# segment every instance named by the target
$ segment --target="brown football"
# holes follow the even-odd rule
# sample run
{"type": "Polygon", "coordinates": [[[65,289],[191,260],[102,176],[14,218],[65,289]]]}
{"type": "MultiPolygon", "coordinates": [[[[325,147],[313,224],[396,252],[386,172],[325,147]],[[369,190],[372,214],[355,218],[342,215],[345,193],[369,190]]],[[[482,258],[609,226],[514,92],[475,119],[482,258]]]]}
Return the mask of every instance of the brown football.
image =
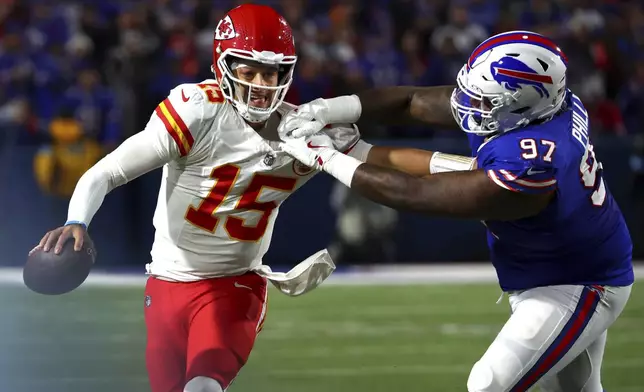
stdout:
{"type": "Polygon", "coordinates": [[[95,262],[96,252],[93,242],[86,233],[81,251],[74,251],[74,239],[70,238],[63,247],[62,251],[57,256],[52,249],[48,252],[37,250],[29,256],[23,270],[23,281],[28,288],[37,293],[48,295],[58,295],[70,292],[80,286],[87,278],[95,262]]]}

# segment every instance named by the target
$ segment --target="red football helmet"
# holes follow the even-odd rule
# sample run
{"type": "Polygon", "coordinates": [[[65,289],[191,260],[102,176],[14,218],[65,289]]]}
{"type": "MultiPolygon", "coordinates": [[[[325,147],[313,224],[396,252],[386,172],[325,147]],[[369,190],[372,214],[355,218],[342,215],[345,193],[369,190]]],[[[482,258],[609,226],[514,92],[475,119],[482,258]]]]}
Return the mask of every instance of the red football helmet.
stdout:
{"type": "Polygon", "coordinates": [[[254,123],[266,121],[282,102],[292,81],[294,66],[297,59],[292,31],[285,19],[269,6],[249,4],[245,4],[232,9],[217,25],[214,36],[213,64],[212,69],[218,81],[224,97],[232,103],[243,118],[254,123]],[[266,65],[274,65],[278,70],[278,86],[268,86],[251,83],[238,78],[233,71],[239,65],[245,62],[266,65]],[[251,106],[251,91],[262,91],[269,91],[272,100],[267,108],[251,106]]]}

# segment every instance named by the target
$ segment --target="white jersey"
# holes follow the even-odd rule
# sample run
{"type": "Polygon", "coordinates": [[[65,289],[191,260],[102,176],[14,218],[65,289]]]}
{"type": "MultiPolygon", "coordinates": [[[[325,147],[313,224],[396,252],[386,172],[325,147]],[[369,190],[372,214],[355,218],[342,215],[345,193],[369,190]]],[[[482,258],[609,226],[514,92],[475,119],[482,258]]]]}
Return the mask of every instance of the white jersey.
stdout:
{"type": "MultiPolygon", "coordinates": [[[[270,243],[274,224],[281,203],[292,193],[317,173],[278,149],[277,127],[283,114],[294,107],[289,104],[282,104],[259,133],[250,127],[223,96],[214,80],[208,80],[198,84],[184,84],[176,87],[156,109],[145,130],[129,139],[95,166],[108,173],[106,188],[97,205],[111,189],[155,168],[163,166],[163,173],[157,205],[153,220],[156,232],[147,271],[151,275],[178,281],[190,281],[213,277],[241,274],[260,265],[270,243]]],[[[81,179],[70,204],[69,221],[89,222],[98,207],[86,201],[90,196],[83,196],[83,182],[94,194],[101,184],[89,184],[81,179]]],[[[346,152],[358,143],[360,136],[355,125],[335,126],[329,134],[337,150],[346,152]]]]}

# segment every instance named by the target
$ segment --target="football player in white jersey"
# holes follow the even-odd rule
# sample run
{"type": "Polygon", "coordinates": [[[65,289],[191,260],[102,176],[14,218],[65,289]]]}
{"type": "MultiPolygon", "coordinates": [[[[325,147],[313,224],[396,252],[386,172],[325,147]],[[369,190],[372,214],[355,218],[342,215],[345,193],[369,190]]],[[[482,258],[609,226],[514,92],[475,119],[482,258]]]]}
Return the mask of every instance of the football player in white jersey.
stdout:
{"type": "MultiPolygon", "coordinates": [[[[282,202],[316,173],[279,149],[278,125],[282,116],[294,108],[283,101],[292,79],[296,56],[291,29],[285,20],[270,7],[247,4],[232,9],[217,25],[214,36],[213,71],[216,79],[177,86],[156,109],[144,130],[128,139],[84,174],[78,183],[70,202],[66,225],[46,233],[36,248],[57,252],[68,239],[74,237],[76,250],[80,250],[86,230],[105,197],[111,190],[161,166],[163,173],[154,220],[156,232],[147,271],[150,276],[145,289],[145,318],[147,329],[146,363],[152,392],[211,391],[218,392],[226,389],[246,362],[266,316],[267,281],[261,273],[263,256],[268,249],[277,212],[282,202]]],[[[419,176],[429,174],[429,154],[423,151],[372,146],[361,140],[357,128],[349,122],[326,130],[328,136],[315,135],[308,139],[309,147],[316,148],[319,141],[331,140],[332,147],[363,161],[371,163],[400,169],[419,176]]],[[[351,97],[334,101],[341,107],[336,112],[338,117],[358,120],[360,113],[343,111],[342,106],[352,110],[351,97]]],[[[329,123],[338,123],[337,118],[329,117],[329,123]]]]}

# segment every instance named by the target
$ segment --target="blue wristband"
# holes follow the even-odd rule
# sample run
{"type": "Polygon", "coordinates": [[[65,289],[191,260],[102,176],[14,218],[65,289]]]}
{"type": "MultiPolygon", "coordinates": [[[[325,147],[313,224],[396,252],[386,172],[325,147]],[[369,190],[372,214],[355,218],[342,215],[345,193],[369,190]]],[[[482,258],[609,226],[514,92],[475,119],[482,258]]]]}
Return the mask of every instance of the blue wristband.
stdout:
{"type": "Polygon", "coordinates": [[[79,221],[67,221],[64,226],[70,225],[74,224],[81,225],[86,229],[87,229],[87,225],[83,222],[79,221]]]}

